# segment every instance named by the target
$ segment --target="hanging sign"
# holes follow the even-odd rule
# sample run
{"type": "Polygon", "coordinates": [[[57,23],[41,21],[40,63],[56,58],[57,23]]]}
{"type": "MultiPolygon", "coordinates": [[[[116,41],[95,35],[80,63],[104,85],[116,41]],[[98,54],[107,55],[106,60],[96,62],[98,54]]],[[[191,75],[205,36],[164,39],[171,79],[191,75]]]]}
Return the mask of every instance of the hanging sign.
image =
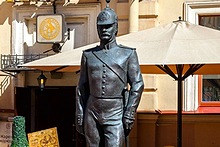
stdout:
{"type": "Polygon", "coordinates": [[[63,42],[64,38],[64,16],[61,14],[53,14],[51,15],[38,15],[37,18],[37,30],[37,42],[40,43],[58,43],[63,42]]]}

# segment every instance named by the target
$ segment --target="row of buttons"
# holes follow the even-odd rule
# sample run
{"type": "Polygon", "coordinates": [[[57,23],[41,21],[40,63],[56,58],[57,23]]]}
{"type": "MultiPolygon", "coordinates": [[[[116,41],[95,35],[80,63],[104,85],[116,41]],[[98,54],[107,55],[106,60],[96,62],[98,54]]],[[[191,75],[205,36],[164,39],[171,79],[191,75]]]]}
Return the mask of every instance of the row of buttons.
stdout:
{"type": "Polygon", "coordinates": [[[102,88],[102,95],[105,95],[105,85],[104,84],[106,83],[106,79],[105,79],[107,75],[106,74],[106,66],[107,65],[103,64],[103,72],[102,79],[103,77],[102,81],[102,85],[103,83],[102,88]]]}
{"type": "Polygon", "coordinates": [[[82,125],[82,118],[79,114],[77,117],[77,124],[82,125]]]}

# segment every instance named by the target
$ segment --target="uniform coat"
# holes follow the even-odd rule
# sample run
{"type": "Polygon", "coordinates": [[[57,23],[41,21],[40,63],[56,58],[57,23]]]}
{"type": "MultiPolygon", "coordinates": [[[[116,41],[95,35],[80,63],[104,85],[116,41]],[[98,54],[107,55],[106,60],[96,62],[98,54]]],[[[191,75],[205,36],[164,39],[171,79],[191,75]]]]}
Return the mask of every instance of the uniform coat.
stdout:
{"type": "MultiPolygon", "coordinates": [[[[133,123],[135,116],[136,110],[140,101],[141,96],[144,86],[139,64],[137,54],[135,49],[119,45],[117,45],[115,41],[113,41],[105,46],[105,48],[101,48],[100,46],[84,51],[82,55],[81,62],[80,78],[77,90],[76,111],[77,120],[76,125],[78,126],[82,126],[86,123],[83,121],[92,121],[89,119],[90,111],[94,116],[93,117],[99,125],[110,125],[109,122],[112,124],[117,124],[118,121],[123,126],[122,118],[130,119],[133,123]],[[96,105],[92,107],[91,105],[96,105]],[[129,91],[128,89],[129,84],[129,91]]],[[[88,135],[86,132],[91,132],[91,130],[86,130],[89,128],[84,126],[85,132],[88,135]]],[[[123,136],[120,132],[114,132],[119,134],[123,136]]]]}

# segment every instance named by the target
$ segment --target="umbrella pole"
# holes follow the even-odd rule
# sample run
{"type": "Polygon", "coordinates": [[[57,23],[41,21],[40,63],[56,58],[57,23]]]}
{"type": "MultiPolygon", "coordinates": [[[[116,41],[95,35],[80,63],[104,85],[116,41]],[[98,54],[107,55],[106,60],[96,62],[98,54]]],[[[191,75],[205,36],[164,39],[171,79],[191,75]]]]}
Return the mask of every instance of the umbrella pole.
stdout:
{"type": "Polygon", "coordinates": [[[183,70],[184,65],[183,65],[179,64],[181,65],[176,65],[177,75],[178,73],[177,77],[170,68],[166,65],[155,65],[159,68],[172,77],[178,82],[177,88],[178,90],[178,94],[177,98],[178,96],[177,102],[178,100],[177,116],[177,147],[182,147],[182,84],[183,80],[188,76],[182,76],[183,70]]]}
{"type": "Polygon", "coordinates": [[[178,105],[177,120],[177,147],[182,147],[182,78],[178,78],[178,105]]]}
{"type": "Polygon", "coordinates": [[[177,120],[177,147],[182,147],[182,89],[183,75],[183,71],[184,65],[176,65],[177,74],[178,74],[177,78],[178,84],[178,105],[177,120]]]}
{"type": "Polygon", "coordinates": [[[177,72],[178,76],[176,76],[173,72],[169,67],[170,66],[164,65],[155,65],[159,68],[172,77],[177,81],[178,81],[178,101],[177,124],[177,147],[182,147],[182,106],[183,94],[182,96],[183,91],[182,86],[183,88],[183,84],[182,84],[184,80],[185,79],[190,75],[191,75],[196,71],[201,68],[204,64],[200,64],[192,65],[190,67],[184,75],[183,76],[183,71],[184,65],[182,64],[177,64],[176,67],[177,72]]]}

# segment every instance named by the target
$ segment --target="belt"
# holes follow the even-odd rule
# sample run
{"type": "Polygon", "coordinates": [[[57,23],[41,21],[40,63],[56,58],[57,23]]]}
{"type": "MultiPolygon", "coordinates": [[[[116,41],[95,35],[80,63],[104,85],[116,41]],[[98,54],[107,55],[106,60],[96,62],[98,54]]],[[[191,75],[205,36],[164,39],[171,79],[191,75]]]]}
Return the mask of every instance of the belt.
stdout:
{"type": "Polygon", "coordinates": [[[99,96],[89,95],[93,97],[93,98],[102,99],[123,99],[123,96],[119,95],[121,96],[106,96],[108,95],[103,96],[99,96]]]}

